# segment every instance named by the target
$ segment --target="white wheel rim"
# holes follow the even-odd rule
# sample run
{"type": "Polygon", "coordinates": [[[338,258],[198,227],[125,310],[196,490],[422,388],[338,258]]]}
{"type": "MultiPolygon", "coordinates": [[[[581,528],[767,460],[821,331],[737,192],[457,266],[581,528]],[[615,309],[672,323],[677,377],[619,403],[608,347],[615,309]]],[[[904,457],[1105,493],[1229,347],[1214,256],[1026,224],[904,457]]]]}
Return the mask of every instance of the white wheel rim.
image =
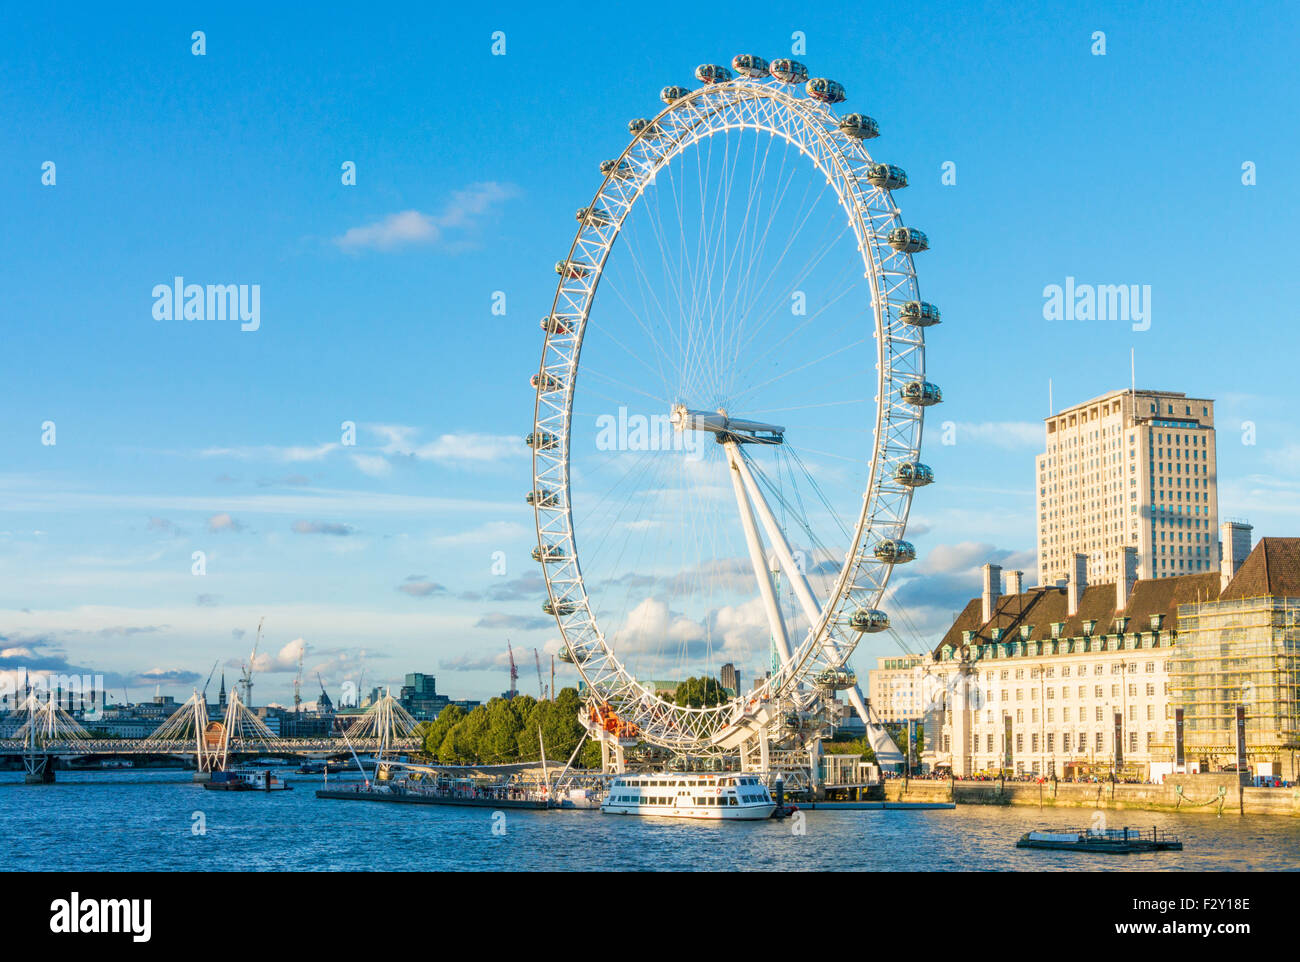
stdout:
{"type": "Polygon", "coordinates": [[[820,670],[843,667],[861,638],[847,623],[854,610],[879,608],[893,565],[878,561],[872,551],[877,541],[904,536],[913,490],[893,479],[897,464],[918,460],[922,434],[922,409],[901,400],[901,384],[925,379],[924,330],[901,321],[902,304],[920,299],[912,256],[889,247],[889,230],[903,226],[890,191],[867,183],[866,172],[873,161],[862,143],[839,132],[837,116],[823,103],[794,96],[794,90],[773,79],[739,79],[701,87],[661,111],[652,121],[663,133],[656,140],[636,136],[616,161],[627,173],[610,172],[587,208],[605,212],[607,223],[582,222],[565,261],[592,268],[579,276],[561,275],[550,314],[568,329],[545,334],[534,412],[534,435],[554,437],[554,447],[533,446],[533,489],[554,492],[554,504],[534,503],[539,552],[558,545],[564,557],[542,563],[548,598],[566,646],[594,701],[608,705],[648,742],[684,753],[706,753],[713,739],[753,700],[790,695],[820,670]],[[792,657],[763,685],[715,708],[688,708],[661,700],[625,667],[596,621],[584,583],[570,500],[569,464],[573,398],[587,321],[607,260],[627,216],[660,169],[706,137],[734,130],[760,130],[797,148],[830,183],[851,223],[870,285],[877,354],[877,408],[868,484],[847,557],[818,621],[793,648],[792,657]]]}

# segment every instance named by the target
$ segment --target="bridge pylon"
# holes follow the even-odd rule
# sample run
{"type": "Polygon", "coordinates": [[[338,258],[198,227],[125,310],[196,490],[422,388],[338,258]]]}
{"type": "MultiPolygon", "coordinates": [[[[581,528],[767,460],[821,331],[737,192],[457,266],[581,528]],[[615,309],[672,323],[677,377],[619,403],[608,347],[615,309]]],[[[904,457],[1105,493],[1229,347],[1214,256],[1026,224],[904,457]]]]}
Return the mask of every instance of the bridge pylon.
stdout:
{"type": "Polygon", "coordinates": [[[28,784],[47,784],[54,782],[54,771],[51,747],[89,748],[90,733],[57,704],[53,692],[48,692],[45,701],[41,701],[39,694],[31,690],[14,713],[24,720],[15,731],[14,738],[22,741],[25,779],[28,784]]]}

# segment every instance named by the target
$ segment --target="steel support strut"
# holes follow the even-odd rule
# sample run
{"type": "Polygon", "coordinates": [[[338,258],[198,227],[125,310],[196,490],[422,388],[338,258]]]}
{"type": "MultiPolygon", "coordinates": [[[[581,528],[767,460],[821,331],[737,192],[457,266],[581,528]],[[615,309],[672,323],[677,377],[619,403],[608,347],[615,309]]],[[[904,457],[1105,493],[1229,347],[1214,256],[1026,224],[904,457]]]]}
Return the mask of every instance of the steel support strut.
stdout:
{"type": "Polygon", "coordinates": [[[772,636],[783,665],[788,663],[792,657],[787,630],[777,601],[756,527],[752,509],[742,479],[742,463],[738,444],[734,441],[725,441],[724,446],[727,453],[729,471],[737,501],[749,553],[764,606],[772,631],[772,636]]]}
{"type": "MultiPolygon", "coordinates": [[[[820,620],[822,609],[816,600],[804,574],[795,562],[793,554],[781,528],[766,502],[743,456],[737,448],[734,453],[736,469],[748,492],[779,561],[787,576],[812,630],[820,620]]],[[[834,651],[828,640],[824,642],[829,653],[834,651]]]]}

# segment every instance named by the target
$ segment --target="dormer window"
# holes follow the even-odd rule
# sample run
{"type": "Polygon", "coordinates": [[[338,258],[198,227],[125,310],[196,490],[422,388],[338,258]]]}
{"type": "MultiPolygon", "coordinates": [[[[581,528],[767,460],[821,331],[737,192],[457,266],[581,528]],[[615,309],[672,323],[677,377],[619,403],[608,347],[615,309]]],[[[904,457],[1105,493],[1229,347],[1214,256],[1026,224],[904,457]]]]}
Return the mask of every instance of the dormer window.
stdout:
{"type": "Polygon", "coordinates": [[[1060,638],[1065,626],[1065,622],[1055,622],[1051,624],[1051,636],[1054,640],[1060,638]]]}
{"type": "Polygon", "coordinates": [[[1087,620],[1082,623],[1082,629],[1085,637],[1091,637],[1093,634],[1097,624],[1097,620],[1087,620]]]}
{"type": "Polygon", "coordinates": [[[1150,620],[1150,624],[1153,631],[1158,631],[1162,628],[1164,617],[1164,613],[1151,614],[1150,620]]]}
{"type": "Polygon", "coordinates": [[[1029,641],[1033,633],[1034,625],[1022,625],[1020,628],[1020,638],[1025,641],[1029,641]]]}
{"type": "Polygon", "coordinates": [[[1127,616],[1120,616],[1115,619],[1115,627],[1118,633],[1123,634],[1125,633],[1129,619],[1127,616]]]}
{"type": "Polygon", "coordinates": [[[996,643],[1000,641],[1005,630],[999,627],[995,627],[990,630],[990,637],[993,642],[996,643]]]}

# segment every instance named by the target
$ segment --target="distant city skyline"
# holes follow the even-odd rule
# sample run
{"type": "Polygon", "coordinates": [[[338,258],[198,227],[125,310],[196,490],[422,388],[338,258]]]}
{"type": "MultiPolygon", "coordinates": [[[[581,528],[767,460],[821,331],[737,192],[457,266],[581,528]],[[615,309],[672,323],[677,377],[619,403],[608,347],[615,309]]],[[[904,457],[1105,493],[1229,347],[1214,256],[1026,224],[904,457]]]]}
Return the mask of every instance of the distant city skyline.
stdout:
{"type": "MultiPolygon", "coordinates": [[[[0,679],[21,685],[22,670],[103,674],[111,691],[187,697],[217,661],[234,681],[265,618],[254,674],[258,702],[289,705],[301,652],[305,690],[400,685],[408,671],[431,674],[452,698],[485,700],[506,689],[508,639],[528,694],[533,648],[545,659],[560,646],[536,563],[527,448],[541,331],[578,209],[598,187],[598,164],[624,148],[629,119],[653,115],[665,83],[693,85],[694,66],[746,52],[798,58],[847,87],[847,109],[869,112],[883,127],[876,155],[907,168],[906,220],[928,232],[932,249],[916,262],[923,296],[944,310],[926,361],[946,400],[928,412],[923,453],[937,479],[916,502],[908,532],[919,559],[896,574],[887,604],[913,650],[932,648],[990,561],[1012,570],[1037,571],[1035,473],[1051,396],[1057,411],[1127,385],[1133,350],[1137,383],[1215,402],[1218,517],[1249,519],[1257,538],[1300,534],[1300,437],[1294,429],[1296,332],[1284,312],[1300,291],[1291,259],[1300,198],[1287,179],[1299,139],[1278,74],[1289,68],[1298,14],[1285,4],[1258,6],[1247,20],[1212,4],[1191,5],[1180,23],[1160,22],[1159,12],[1106,2],[1081,10],[922,4],[886,25],[872,9],[799,9],[756,3],[742,22],[725,9],[698,9],[687,33],[671,22],[613,11],[599,22],[546,10],[413,12],[398,18],[158,9],[145,18],[88,9],[51,31],[48,11],[12,11],[0,44],[14,144],[0,163],[5,348],[0,353],[0,679]],[[1054,311],[1053,298],[1080,285],[1138,288],[1124,311],[1054,311]],[[177,319],[154,310],[176,278],[203,286],[201,319],[177,319]],[[223,319],[207,285],[236,285],[223,319]],[[505,56],[491,53],[496,30],[505,32],[505,56]],[[205,32],[205,54],[193,55],[193,31],[205,32]]],[[[854,656],[859,672],[903,650],[875,635],[854,656]]],[[[571,666],[557,666],[557,687],[577,683],[571,666]]]]}

